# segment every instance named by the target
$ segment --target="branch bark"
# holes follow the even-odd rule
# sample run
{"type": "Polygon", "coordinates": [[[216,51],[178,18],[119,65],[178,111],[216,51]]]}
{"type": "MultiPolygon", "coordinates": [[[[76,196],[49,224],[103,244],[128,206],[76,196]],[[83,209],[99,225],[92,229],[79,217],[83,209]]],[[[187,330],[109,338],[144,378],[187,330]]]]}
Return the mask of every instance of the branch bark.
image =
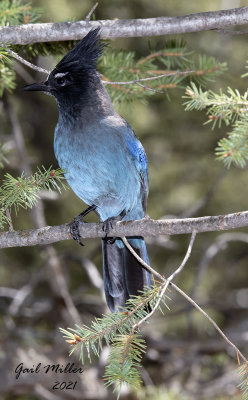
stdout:
{"type": "MultiPolygon", "coordinates": [[[[110,230],[109,237],[140,236],[148,236],[167,235],[186,234],[191,233],[195,230],[198,234],[200,232],[221,231],[244,227],[248,227],[248,211],[244,211],[231,214],[215,216],[210,216],[195,218],[175,219],[153,220],[148,217],[135,221],[122,221],[113,223],[113,228],[110,230]]],[[[4,248],[28,246],[49,244],[64,240],[72,239],[69,230],[70,225],[69,223],[58,226],[48,226],[41,229],[9,232],[4,232],[0,233],[0,248],[4,248]]],[[[86,223],[82,222],[80,225],[80,233],[82,238],[103,238],[105,234],[102,229],[102,223],[86,223]]]]}
{"type": "Polygon", "coordinates": [[[18,26],[10,26],[0,27],[0,42],[14,44],[22,44],[21,45],[39,42],[74,40],[81,39],[92,28],[101,25],[101,34],[102,38],[135,37],[139,37],[154,36],[185,33],[219,29],[230,26],[243,25],[248,23],[248,6],[233,9],[201,13],[175,17],[164,17],[141,19],[119,20],[79,21],[74,22],[46,23],[26,24],[18,26]]]}

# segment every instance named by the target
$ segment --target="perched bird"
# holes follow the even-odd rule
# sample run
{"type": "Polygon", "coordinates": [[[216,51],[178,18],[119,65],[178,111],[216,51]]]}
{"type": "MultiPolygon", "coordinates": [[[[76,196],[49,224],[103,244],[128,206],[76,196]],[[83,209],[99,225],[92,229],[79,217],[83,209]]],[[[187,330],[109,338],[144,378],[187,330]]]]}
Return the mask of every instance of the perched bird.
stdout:
{"type": "MultiPolygon", "coordinates": [[[[89,205],[88,209],[75,218],[71,228],[71,232],[74,238],[79,241],[80,237],[78,227],[80,218],[93,210],[105,224],[107,234],[111,220],[134,220],[145,217],[148,192],[148,179],[147,160],[144,148],[127,122],[115,112],[109,96],[103,85],[99,74],[96,69],[97,60],[102,53],[103,45],[99,42],[100,36],[100,27],[91,31],[70,51],[66,54],[49,75],[46,81],[26,86],[25,90],[45,92],[55,97],[58,106],[59,114],[58,122],[55,129],[54,146],[55,155],[61,168],[66,171],[66,178],[68,183],[79,198],[89,205]]],[[[130,295],[137,295],[146,286],[150,287],[152,282],[151,275],[136,259],[124,245],[120,238],[106,238],[102,240],[104,285],[107,304],[112,312],[117,311],[118,307],[124,307],[130,295]]],[[[144,237],[129,237],[128,241],[143,260],[149,264],[144,237]]]]}

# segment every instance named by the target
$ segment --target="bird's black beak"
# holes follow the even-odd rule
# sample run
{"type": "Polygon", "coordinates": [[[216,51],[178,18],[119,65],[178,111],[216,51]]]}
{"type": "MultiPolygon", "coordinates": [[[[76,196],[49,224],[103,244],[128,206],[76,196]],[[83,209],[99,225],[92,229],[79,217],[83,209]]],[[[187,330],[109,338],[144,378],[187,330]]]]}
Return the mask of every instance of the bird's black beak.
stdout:
{"type": "Polygon", "coordinates": [[[38,83],[32,83],[34,84],[24,86],[23,90],[28,91],[40,91],[49,92],[49,87],[46,82],[42,82],[38,83]]]}

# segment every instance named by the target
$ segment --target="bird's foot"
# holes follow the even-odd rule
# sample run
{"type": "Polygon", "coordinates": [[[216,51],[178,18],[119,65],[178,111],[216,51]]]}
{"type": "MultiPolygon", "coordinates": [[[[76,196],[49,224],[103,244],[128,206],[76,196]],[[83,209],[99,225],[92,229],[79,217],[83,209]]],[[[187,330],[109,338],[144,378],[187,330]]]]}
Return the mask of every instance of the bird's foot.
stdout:
{"type": "Polygon", "coordinates": [[[83,242],[81,240],[81,236],[79,231],[79,227],[81,222],[85,222],[86,223],[85,221],[82,221],[83,217],[87,215],[90,212],[95,210],[97,206],[93,205],[89,207],[77,216],[74,218],[70,226],[70,233],[73,239],[77,241],[81,246],[84,246],[83,242]]]}
{"type": "Polygon", "coordinates": [[[79,226],[82,221],[82,219],[80,215],[77,215],[73,220],[70,226],[70,233],[73,239],[77,241],[81,246],[84,246],[83,242],[81,240],[81,236],[79,232],[79,226]]]}
{"type": "Polygon", "coordinates": [[[104,240],[106,240],[108,244],[113,244],[117,238],[115,237],[108,237],[108,235],[111,229],[113,229],[113,222],[121,221],[124,216],[125,216],[126,212],[125,210],[121,212],[121,214],[115,217],[111,217],[107,219],[103,222],[102,229],[105,233],[105,237],[104,240]]]}
{"type": "Polygon", "coordinates": [[[113,217],[109,218],[103,222],[102,229],[105,233],[105,235],[104,240],[109,244],[113,244],[115,240],[115,238],[113,237],[108,237],[108,235],[110,231],[113,227],[112,222],[116,220],[114,219],[117,217],[113,217]]]}
{"type": "Polygon", "coordinates": [[[107,237],[111,229],[113,229],[113,227],[112,222],[116,220],[116,217],[112,217],[110,218],[109,218],[103,222],[102,229],[105,234],[105,237],[107,237]]]}

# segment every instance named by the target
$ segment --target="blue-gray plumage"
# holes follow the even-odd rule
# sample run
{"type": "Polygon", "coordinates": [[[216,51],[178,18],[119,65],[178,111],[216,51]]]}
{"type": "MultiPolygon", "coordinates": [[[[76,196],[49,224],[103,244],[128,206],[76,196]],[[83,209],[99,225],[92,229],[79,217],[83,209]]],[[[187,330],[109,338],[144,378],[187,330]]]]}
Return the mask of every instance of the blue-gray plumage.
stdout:
{"type": "MultiPolygon", "coordinates": [[[[148,192],[148,175],[146,154],[143,147],[126,121],[116,113],[109,97],[96,70],[96,64],[104,46],[99,43],[99,28],[89,32],[58,64],[44,83],[26,86],[25,90],[41,90],[52,94],[57,101],[59,112],[59,119],[55,130],[54,147],[55,154],[59,164],[66,172],[66,179],[76,195],[92,208],[99,216],[101,221],[108,221],[115,218],[126,220],[142,219],[145,215],[148,192]]],[[[146,286],[151,286],[151,276],[125,247],[121,239],[117,238],[113,240],[104,239],[102,243],[103,253],[103,271],[105,292],[108,305],[111,311],[116,311],[119,306],[124,307],[130,295],[135,295],[146,286]]],[[[145,243],[143,237],[134,237],[127,239],[143,260],[149,263],[145,243]]]]}

